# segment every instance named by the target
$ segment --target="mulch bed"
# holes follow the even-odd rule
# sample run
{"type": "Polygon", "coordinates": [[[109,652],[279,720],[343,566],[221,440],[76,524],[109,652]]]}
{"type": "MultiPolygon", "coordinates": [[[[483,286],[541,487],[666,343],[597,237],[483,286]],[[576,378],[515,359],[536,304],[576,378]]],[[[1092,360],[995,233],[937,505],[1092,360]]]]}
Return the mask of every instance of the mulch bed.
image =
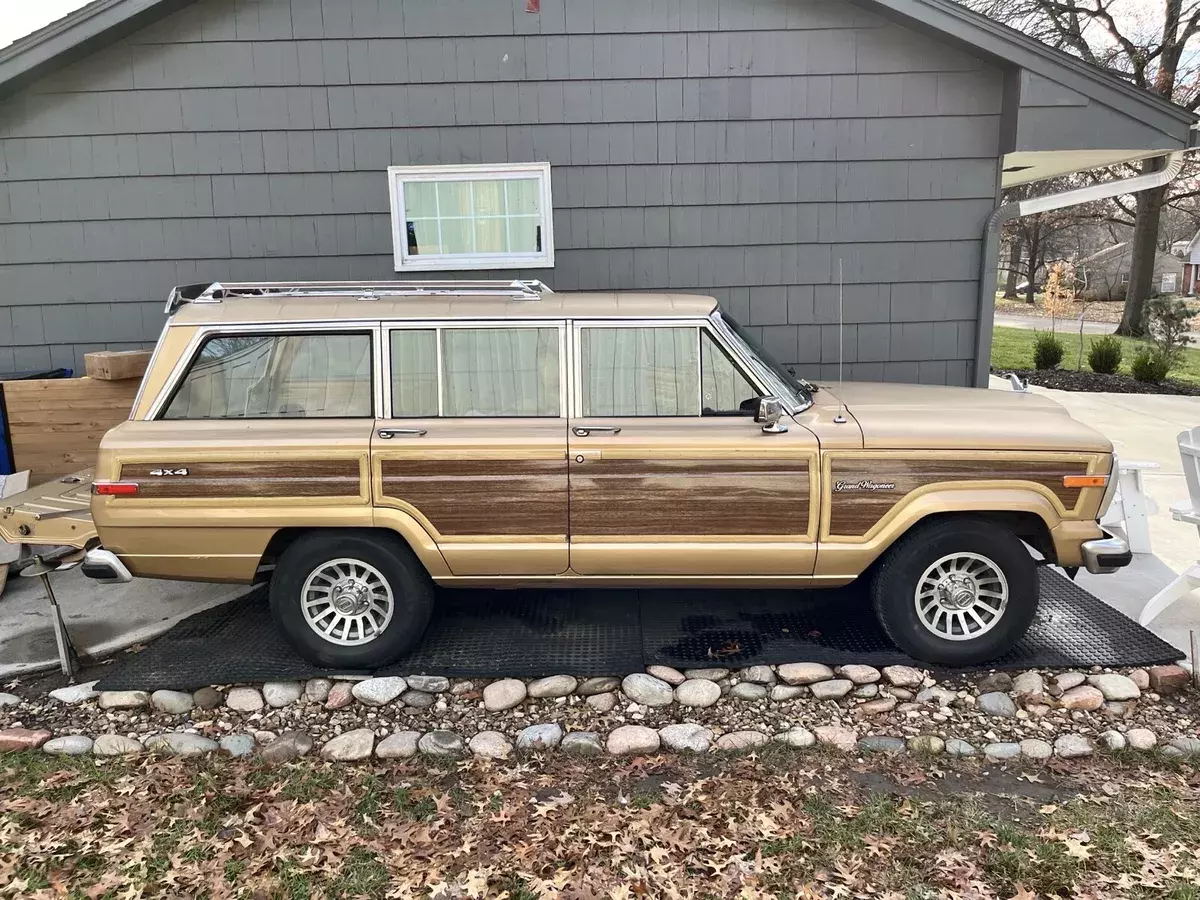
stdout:
{"type": "Polygon", "coordinates": [[[1168,379],[1159,384],[1141,382],[1131,376],[1120,374],[1101,374],[1089,371],[1057,370],[1000,369],[993,367],[991,373],[1002,377],[1012,372],[1027,383],[1053,389],[1069,391],[1196,396],[1200,396],[1200,386],[1172,379],[1168,379]]]}

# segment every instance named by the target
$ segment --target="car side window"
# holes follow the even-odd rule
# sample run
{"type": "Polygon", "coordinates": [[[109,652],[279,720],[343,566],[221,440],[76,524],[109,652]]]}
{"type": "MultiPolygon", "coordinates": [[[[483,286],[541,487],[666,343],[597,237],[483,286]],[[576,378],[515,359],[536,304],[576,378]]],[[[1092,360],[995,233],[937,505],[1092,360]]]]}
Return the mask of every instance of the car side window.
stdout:
{"type": "Polygon", "coordinates": [[[373,394],[371,335],[366,333],[246,334],[214,336],[205,341],[163,414],[163,419],[296,418],[372,418],[373,394]]]}
{"type": "Polygon", "coordinates": [[[745,376],[728,355],[707,332],[701,331],[701,379],[702,415],[753,415],[760,392],[745,376]]]}
{"type": "Polygon", "coordinates": [[[435,329],[395,329],[391,335],[392,416],[398,418],[427,417],[557,417],[561,415],[560,347],[562,331],[557,327],[448,327],[435,329]]]}
{"type": "Polygon", "coordinates": [[[695,416],[700,415],[698,327],[647,326],[643,327],[585,327],[580,332],[582,415],[586,417],[695,416]]]}

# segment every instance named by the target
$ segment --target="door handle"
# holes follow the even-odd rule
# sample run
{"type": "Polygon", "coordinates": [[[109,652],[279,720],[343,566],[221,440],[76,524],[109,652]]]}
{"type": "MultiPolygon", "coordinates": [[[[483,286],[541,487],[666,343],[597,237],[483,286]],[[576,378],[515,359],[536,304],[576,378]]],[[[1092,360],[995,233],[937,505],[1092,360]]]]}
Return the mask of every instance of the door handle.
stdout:
{"type": "Polygon", "coordinates": [[[621,428],[617,426],[595,425],[597,426],[575,426],[572,430],[575,435],[581,437],[586,437],[593,433],[598,433],[617,434],[621,432],[621,428]]]}
{"type": "Polygon", "coordinates": [[[402,429],[379,429],[377,435],[382,439],[390,439],[398,435],[420,437],[426,434],[428,430],[416,428],[410,429],[400,428],[402,429]]]}

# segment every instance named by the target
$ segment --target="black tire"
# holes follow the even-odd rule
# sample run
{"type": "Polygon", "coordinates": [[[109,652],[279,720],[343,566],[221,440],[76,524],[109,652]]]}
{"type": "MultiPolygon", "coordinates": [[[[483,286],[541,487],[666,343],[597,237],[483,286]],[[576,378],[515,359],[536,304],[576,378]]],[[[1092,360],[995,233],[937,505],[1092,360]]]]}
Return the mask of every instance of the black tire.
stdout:
{"type": "MultiPolygon", "coordinates": [[[[434,592],[432,581],[418,559],[401,540],[385,533],[330,531],[310,532],[294,541],[279,558],[270,586],[270,606],[277,626],[296,650],[308,661],[328,668],[371,669],[389,664],[411,649],[421,640],[431,616],[434,592]],[[302,608],[302,595],[307,579],[324,564],[339,559],[356,560],[374,568],[391,593],[393,609],[390,620],[373,636],[363,642],[346,646],[324,637],[308,623],[302,608]]],[[[361,639],[363,635],[352,632],[351,637],[361,639]]]]}
{"type": "MultiPolygon", "coordinates": [[[[1036,564],[1019,538],[1008,529],[981,518],[952,518],[918,524],[893,545],[882,558],[875,570],[870,589],[875,614],[888,637],[901,649],[918,660],[933,664],[970,665],[986,662],[1007,653],[1027,631],[1036,614],[1039,597],[1036,564]],[[924,624],[917,610],[916,594],[920,580],[929,567],[945,557],[957,553],[972,554],[991,562],[1003,576],[1008,588],[1008,600],[990,628],[977,637],[957,640],[940,636],[924,624]]],[[[957,626],[948,612],[934,624],[962,635],[961,623],[957,626]]],[[[985,610],[981,617],[990,624],[994,619],[985,610]]]]}

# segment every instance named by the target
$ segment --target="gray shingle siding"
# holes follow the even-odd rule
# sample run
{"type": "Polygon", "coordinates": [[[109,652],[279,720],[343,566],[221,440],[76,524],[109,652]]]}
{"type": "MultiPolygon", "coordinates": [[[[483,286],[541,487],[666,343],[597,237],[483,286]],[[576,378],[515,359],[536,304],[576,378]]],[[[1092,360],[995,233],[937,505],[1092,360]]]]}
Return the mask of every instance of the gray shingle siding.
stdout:
{"type": "Polygon", "coordinates": [[[843,347],[846,378],[971,383],[981,224],[995,203],[1003,78],[998,69],[841,0],[543,0],[541,14],[525,14],[522,0],[202,0],[0,101],[0,369],[79,364],[85,350],[151,343],[162,326],[161,303],[172,284],[205,280],[394,278],[385,168],[392,164],[551,161],[557,266],[525,273],[563,289],[671,289],[713,293],[784,359],[818,378],[837,377],[839,261],[845,284],[843,347]]]}

